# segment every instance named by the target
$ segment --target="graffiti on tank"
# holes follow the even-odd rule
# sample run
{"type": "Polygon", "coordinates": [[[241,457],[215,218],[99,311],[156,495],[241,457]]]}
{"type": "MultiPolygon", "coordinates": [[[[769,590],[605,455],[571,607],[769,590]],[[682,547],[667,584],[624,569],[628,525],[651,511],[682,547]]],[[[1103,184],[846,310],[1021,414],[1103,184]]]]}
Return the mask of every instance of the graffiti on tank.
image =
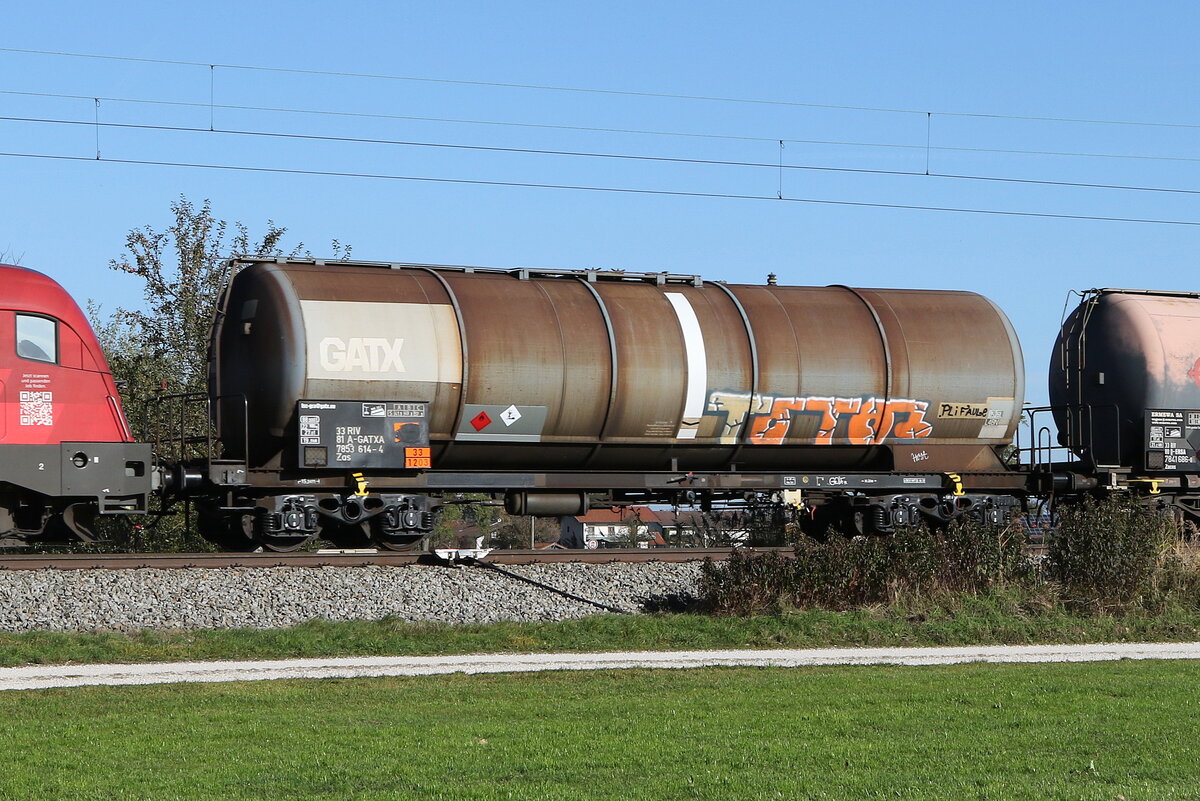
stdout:
{"type": "Polygon", "coordinates": [[[776,396],[717,390],[709,393],[704,416],[723,418],[717,439],[723,444],[734,444],[740,440],[744,426],[749,426],[747,443],[777,445],[784,442],[794,421],[806,415],[819,416],[814,443],[819,445],[842,444],[869,445],[882,443],[886,439],[919,439],[931,436],[934,427],[925,417],[931,403],[923,400],[873,397],[776,396]]]}

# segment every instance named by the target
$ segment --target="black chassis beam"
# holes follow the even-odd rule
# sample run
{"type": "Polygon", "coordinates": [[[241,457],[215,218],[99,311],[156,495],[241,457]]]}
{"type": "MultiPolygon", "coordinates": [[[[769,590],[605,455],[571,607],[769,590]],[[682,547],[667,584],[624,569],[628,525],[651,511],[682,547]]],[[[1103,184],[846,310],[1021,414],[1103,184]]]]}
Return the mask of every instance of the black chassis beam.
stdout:
{"type": "MultiPolygon", "coordinates": [[[[786,490],[819,490],[827,492],[859,492],[867,494],[955,490],[956,480],[946,473],[845,473],[629,472],[467,472],[434,470],[404,474],[377,475],[363,470],[363,476],[371,492],[475,492],[494,493],[508,490],[591,491],[617,490],[743,492],[786,490]]],[[[356,488],[356,480],[349,471],[329,472],[230,469],[227,464],[210,469],[210,484],[223,490],[279,490],[299,492],[339,492],[356,488]]],[[[963,490],[1007,493],[1022,492],[1027,488],[1028,475],[1018,472],[956,473],[963,490]]]]}

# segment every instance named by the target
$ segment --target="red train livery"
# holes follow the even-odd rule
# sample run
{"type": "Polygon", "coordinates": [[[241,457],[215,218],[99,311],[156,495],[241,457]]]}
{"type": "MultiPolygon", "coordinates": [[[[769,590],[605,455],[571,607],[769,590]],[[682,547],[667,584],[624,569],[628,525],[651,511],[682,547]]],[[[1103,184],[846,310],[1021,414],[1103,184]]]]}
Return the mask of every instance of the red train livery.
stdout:
{"type": "Polygon", "coordinates": [[[145,513],[151,480],[151,446],[134,443],[107,361],[83,312],[62,287],[41,272],[0,264],[0,465],[0,545],[11,539],[21,543],[40,538],[61,539],[61,527],[84,539],[91,539],[90,516],[95,513],[145,513]]]}

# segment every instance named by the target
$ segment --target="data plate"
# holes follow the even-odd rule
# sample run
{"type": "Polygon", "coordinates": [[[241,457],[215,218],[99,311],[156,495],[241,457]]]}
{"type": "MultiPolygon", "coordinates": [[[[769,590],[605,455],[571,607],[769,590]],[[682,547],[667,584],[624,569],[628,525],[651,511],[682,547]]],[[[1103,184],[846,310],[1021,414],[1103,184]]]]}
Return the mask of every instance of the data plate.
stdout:
{"type": "Polygon", "coordinates": [[[1146,410],[1146,469],[1182,472],[1200,472],[1200,410],[1146,410]]]}
{"type": "Polygon", "coordinates": [[[428,421],[428,404],[423,402],[379,402],[302,400],[297,403],[298,435],[298,465],[303,468],[322,469],[326,468],[415,470],[431,468],[428,421]]]}

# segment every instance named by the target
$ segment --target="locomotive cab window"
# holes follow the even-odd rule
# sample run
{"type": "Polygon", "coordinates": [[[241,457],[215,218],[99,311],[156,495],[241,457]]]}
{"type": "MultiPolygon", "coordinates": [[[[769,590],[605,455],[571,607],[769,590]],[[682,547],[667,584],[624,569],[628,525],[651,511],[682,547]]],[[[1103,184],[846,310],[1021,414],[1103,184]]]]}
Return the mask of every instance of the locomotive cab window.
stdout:
{"type": "Polygon", "coordinates": [[[57,321],[45,317],[21,314],[16,314],[16,350],[19,357],[32,360],[50,363],[57,363],[57,321]]]}

